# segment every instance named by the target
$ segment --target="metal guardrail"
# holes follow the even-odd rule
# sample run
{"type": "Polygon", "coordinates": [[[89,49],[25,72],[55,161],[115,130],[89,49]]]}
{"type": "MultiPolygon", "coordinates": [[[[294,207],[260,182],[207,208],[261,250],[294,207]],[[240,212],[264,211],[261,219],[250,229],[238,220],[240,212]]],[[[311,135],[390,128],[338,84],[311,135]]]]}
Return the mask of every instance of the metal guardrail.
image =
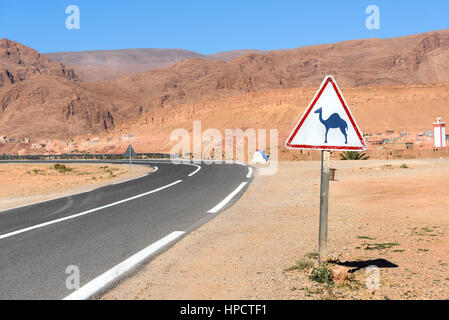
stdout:
{"type": "MultiPolygon", "coordinates": [[[[44,155],[10,155],[4,154],[0,156],[0,160],[64,160],[83,159],[110,160],[114,160],[129,159],[123,154],[66,154],[44,155]]],[[[172,156],[170,154],[160,153],[137,153],[135,159],[168,159],[172,156]]]]}

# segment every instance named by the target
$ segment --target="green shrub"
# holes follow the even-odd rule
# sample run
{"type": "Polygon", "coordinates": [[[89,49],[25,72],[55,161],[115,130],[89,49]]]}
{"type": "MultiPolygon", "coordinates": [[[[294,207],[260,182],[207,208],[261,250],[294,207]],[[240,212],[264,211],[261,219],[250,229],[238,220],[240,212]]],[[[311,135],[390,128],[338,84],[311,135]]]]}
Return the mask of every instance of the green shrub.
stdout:
{"type": "Polygon", "coordinates": [[[54,170],[56,170],[61,173],[72,172],[73,170],[73,168],[68,167],[63,164],[54,164],[53,167],[54,170]]]}
{"type": "Polygon", "coordinates": [[[40,169],[34,168],[31,170],[34,174],[38,174],[45,175],[45,171],[40,169]]]}
{"type": "Polygon", "coordinates": [[[331,271],[328,267],[327,263],[324,263],[324,264],[318,267],[313,268],[310,278],[313,281],[320,283],[329,284],[333,284],[333,280],[331,271]]]}

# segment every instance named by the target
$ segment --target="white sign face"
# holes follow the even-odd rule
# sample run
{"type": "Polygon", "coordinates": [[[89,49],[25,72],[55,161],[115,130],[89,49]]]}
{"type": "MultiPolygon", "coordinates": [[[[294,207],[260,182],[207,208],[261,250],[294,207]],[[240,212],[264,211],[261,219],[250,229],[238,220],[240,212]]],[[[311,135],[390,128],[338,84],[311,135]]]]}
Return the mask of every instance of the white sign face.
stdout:
{"type": "Polygon", "coordinates": [[[335,80],[332,76],[326,76],[321,86],[304,114],[289,137],[286,142],[286,147],[290,149],[338,150],[341,151],[361,151],[366,150],[366,143],[339,89],[335,80]]]}

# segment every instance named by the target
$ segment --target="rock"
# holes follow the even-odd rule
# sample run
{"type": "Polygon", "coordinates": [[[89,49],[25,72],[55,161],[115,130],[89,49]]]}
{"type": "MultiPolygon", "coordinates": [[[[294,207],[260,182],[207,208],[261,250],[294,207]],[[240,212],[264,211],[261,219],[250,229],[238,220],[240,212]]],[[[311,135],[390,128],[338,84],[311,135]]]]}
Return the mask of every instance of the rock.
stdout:
{"type": "Polygon", "coordinates": [[[334,266],[330,267],[330,268],[332,275],[334,281],[338,283],[341,282],[348,280],[349,276],[349,272],[350,268],[348,267],[337,265],[338,266],[334,266]]]}

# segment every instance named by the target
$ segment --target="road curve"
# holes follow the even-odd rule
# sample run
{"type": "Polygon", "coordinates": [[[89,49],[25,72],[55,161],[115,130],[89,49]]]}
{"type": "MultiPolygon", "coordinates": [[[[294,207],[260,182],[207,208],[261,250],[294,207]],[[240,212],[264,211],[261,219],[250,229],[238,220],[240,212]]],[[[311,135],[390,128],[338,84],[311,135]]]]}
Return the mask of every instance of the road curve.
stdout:
{"type": "MultiPolygon", "coordinates": [[[[85,285],[142,250],[177,231],[188,232],[207,221],[234,203],[244,192],[252,178],[247,166],[236,164],[185,163],[176,165],[168,161],[142,161],[138,164],[151,166],[155,169],[152,173],[132,180],[99,188],[92,191],[0,212],[0,299],[61,299],[73,294],[74,289],[67,289],[66,282],[75,268],[79,269],[81,287],[85,285]]],[[[53,162],[64,163],[68,162],[111,163],[111,161],[40,161],[46,163],[53,162]]],[[[116,161],[112,163],[128,163],[125,161],[116,161]]]]}

